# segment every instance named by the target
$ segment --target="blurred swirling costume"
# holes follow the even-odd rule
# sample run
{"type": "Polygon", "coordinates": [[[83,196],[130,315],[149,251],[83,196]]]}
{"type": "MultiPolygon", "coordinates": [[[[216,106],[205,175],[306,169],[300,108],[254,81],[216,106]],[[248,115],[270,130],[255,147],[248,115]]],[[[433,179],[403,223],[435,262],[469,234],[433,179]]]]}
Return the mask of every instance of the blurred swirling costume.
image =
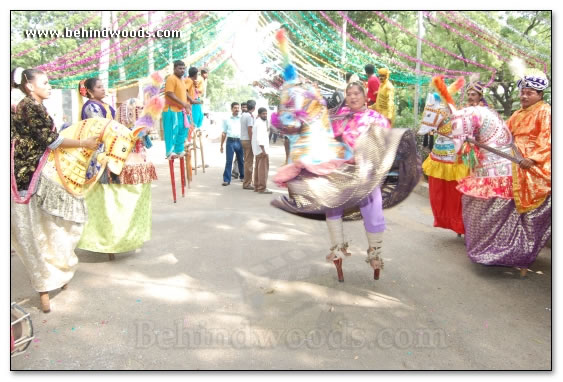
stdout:
{"type": "Polygon", "coordinates": [[[271,119],[286,135],[290,136],[290,165],[291,171],[281,168],[274,179],[278,183],[285,183],[289,191],[289,197],[282,197],[273,201],[273,205],[289,212],[316,219],[324,219],[327,212],[336,209],[343,209],[345,219],[360,219],[359,206],[374,190],[383,184],[389,171],[397,158],[398,181],[395,187],[387,193],[383,193],[383,208],[392,207],[405,199],[417,183],[420,176],[420,159],[416,151],[414,135],[409,129],[391,129],[381,128],[388,125],[387,120],[373,110],[366,110],[361,113],[352,113],[346,108],[338,115],[343,143],[336,140],[328,119],[328,111],[323,101],[315,102],[316,97],[322,99],[314,87],[300,82],[293,66],[286,64],[279,113],[271,119]],[[316,122],[315,128],[311,127],[316,122]]]}
{"type": "Polygon", "coordinates": [[[289,196],[274,200],[272,204],[289,212],[316,219],[324,219],[324,214],[331,209],[340,208],[345,210],[344,216],[345,220],[356,220],[361,219],[358,207],[361,201],[383,184],[392,166],[398,168],[398,181],[394,189],[388,193],[383,193],[383,207],[388,208],[392,207],[403,201],[414,188],[418,182],[421,174],[420,167],[420,159],[416,151],[416,145],[413,132],[408,129],[384,129],[378,124],[372,124],[356,139],[353,157],[354,163],[345,163],[325,175],[319,175],[305,169],[292,179],[286,182],[289,192],[289,196]]]}
{"type": "MultiPolygon", "coordinates": [[[[143,243],[151,239],[152,215],[152,200],[151,182],[157,179],[156,171],[153,163],[146,160],[145,147],[147,136],[137,140],[132,151],[127,158],[121,174],[117,176],[107,171],[85,196],[86,204],[90,213],[77,247],[89,251],[101,253],[120,253],[130,251],[141,247],[143,243]]],[[[133,101],[129,100],[119,108],[119,122],[128,127],[132,127],[136,120],[143,118],[138,115],[139,109],[133,101]]],[[[99,107],[85,109],[82,114],[83,119],[96,117],[109,118],[114,114],[112,109],[111,115],[99,107]]],[[[145,92],[145,102],[148,103],[151,95],[145,92]]],[[[88,176],[96,177],[95,172],[88,176]]]]}

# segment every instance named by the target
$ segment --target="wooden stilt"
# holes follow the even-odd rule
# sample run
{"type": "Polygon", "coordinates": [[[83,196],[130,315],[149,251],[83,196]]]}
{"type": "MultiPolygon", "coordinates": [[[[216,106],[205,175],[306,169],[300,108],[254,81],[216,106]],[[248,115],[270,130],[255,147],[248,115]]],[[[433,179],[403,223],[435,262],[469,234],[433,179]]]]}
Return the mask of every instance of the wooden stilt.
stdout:
{"type": "Polygon", "coordinates": [[[174,203],[176,203],[176,189],[175,185],[174,166],[174,159],[169,159],[169,164],[171,180],[172,190],[174,203]]]}
{"type": "Polygon", "coordinates": [[[205,168],[204,153],[202,139],[202,132],[200,131],[198,131],[200,152],[201,156],[202,168],[203,173],[205,173],[205,168]]]}
{"type": "Polygon", "coordinates": [[[39,291],[41,308],[44,313],[46,313],[50,312],[50,301],[48,292],[40,292],[39,291]]]}
{"type": "Polygon", "coordinates": [[[180,157],[179,159],[180,163],[181,185],[182,193],[182,197],[185,197],[185,176],[184,161],[184,157],[180,157]]]}
{"type": "Polygon", "coordinates": [[[338,260],[333,260],[333,264],[334,263],[337,270],[337,274],[339,282],[344,282],[343,272],[342,267],[342,259],[340,258],[336,259],[338,260]]]}

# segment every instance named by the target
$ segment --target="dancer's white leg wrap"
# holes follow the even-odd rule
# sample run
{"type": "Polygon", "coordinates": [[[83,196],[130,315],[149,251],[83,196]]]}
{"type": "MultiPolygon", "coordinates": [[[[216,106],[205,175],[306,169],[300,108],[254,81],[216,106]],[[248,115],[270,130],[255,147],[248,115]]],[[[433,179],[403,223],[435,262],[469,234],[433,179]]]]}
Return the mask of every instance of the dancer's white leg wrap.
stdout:
{"type": "Polygon", "coordinates": [[[375,233],[366,232],[366,234],[368,241],[369,247],[374,248],[378,248],[382,247],[383,237],[383,232],[379,232],[375,233]]]}
{"type": "Polygon", "coordinates": [[[343,223],[342,219],[340,218],[338,219],[326,219],[326,221],[328,228],[331,246],[332,247],[336,246],[340,246],[344,242],[343,223]]]}
{"type": "Polygon", "coordinates": [[[344,258],[343,250],[345,253],[348,246],[348,243],[344,239],[343,221],[340,217],[339,219],[326,219],[327,224],[328,228],[331,247],[330,246],[331,253],[327,257],[328,262],[337,258],[344,258]]]}
{"type": "Polygon", "coordinates": [[[383,263],[382,251],[383,237],[383,232],[374,233],[366,232],[367,240],[368,238],[369,248],[367,254],[366,262],[369,263],[374,261],[375,268],[383,269],[384,264],[383,263]]]}

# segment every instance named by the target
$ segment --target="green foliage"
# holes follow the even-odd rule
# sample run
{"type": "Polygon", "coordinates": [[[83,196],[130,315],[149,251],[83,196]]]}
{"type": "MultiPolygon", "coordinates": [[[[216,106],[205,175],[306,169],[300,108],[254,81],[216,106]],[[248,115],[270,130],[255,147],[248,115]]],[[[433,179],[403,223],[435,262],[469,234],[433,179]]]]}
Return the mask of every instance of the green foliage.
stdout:
{"type": "Polygon", "coordinates": [[[229,112],[231,102],[242,102],[251,99],[256,99],[257,95],[251,86],[241,84],[237,81],[235,68],[231,63],[229,59],[221,67],[214,71],[209,75],[207,91],[211,104],[211,111],[218,112],[229,112]]]}
{"type": "MultiPolygon", "coordinates": [[[[19,67],[28,68],[32,68],[52,61],[56,58],[75,49],[86,41],[85,39],[65,38],[58,39],[53,43],[34,50],[20,57],[16,57],[17,54],[34,47],[52,38],[37,38],[33,39],[24,37],[24,31],[29,30],[45,30],[50,29],[59,31],[62,33],[65,27],[81,25],[85,20],[92,19],[84,28],[100,29],[101,23],[101,17],[98,15],[92,18],[92,12],[82,11],[11,11],[11,68],[19,67]]],[[[98,51],[100,44],[96,44],[98,51]]]]}
{"type": "MultiPolygon", "coordinates": [[[[550,12],[504,11],[473,11],[460,13],[474,23],[486,28],[488,32],[503,39],[504,43],[492,43],[497,39],[489,37],[490,41],[480,38],[474,34],[469,34],[469,38],[475,39],[478,43],[492,51],[492,53],[441,26],[439,22],[446,22],[450,25],[456,26],[443,13],[431,12],[439,21],[425,18],[426,38],[432,41],[448,50],[465,58],[496,69],[497,71],[493,78],[493,82],[485,92],[485,97],[488,103],[507,118],[520,107],[518,95],[518,90],[515,85],[516,81],[507,64],[497,54],[508,60],[514,55],[525,54],[535,56],[530,52],[535,51],[535,55],[544,54],[550,58],[550,49],[543,49],[522,37],[524,33],[532,34],[537,41],[541,41],[547,46],[551,46],[551,37],[550,12]]],[[[449,68],[468,71],[476,71],[481,73],[480,81],[488,83],[492,74],[486,70],[463,62],[434,49],[423,48],[423,60],[449,68]]],[[[549,78],[551,69],[549,60],[542,59],[547,62],[547,74],[549,78]]],[[[461,33],[466,36],[469,32],[457,26],[461,33]]],[[[539,63],[535,62],[536,67],[544,68],[539,63]]]]}

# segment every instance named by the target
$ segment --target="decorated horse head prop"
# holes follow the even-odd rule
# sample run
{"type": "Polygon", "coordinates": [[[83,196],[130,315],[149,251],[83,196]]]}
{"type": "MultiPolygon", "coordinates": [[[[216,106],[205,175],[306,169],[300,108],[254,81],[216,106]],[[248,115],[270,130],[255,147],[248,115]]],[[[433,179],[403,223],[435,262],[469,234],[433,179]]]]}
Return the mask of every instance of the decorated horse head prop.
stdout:
{"type": "Polygon", "coordinates": [[[441,134],[446,135],[451,132],[451,119],[450,121],[451,112],[450,105],[454,105],[454,101],[452,96],[462,88],[465,82],[463,77],[458,78],[454,83],[447,87],[443,81],[442,77],[434,77],[432,81],[433,86],[437,92],[431,90],[427,96],[420,128],[418,134],[423,135],[436,131],[441,134]]]}
{"type": "Polygon", "coordinates": [[[287,42],[283,28],[276,34],[284,59],[284,84],[281,90],[280,104],[278,114],[272,115],[272,125],[276,127],[287,136],[290,142],[290,151],[287,165],[279,171],[274,180],[279,185],[294,177],[304,168],[313,173],[319,175],[327,174],[352,157],[352,152],[348,146],[335,140],[329,118],[329,113],[324,99],[315,85],[309,82],[304,82],[299,79],[295,67],[289,62],[287,42]]]}
{"type": "Polygon", "coordinates": [[[453,142],[455,153],[461,154],[464,163],[475,171],[481,172],[484,177],[493,172],[502,176],[511,175],[510,162],[507,158],[502,158],[490,151],[482,150],[466,141],[469,138],[481,144],[501,151],[509,155],[513,154],[511,146],[512,137],[508,128],[501,117],[494,111],[489,108],[481,106],[472,106],[457,110],[446,87],[442,77],[433,77],[433,83],[439,94],[429,94],[425,108],[421,130],[430,128],[435,130],[442,136],[447,136],[453,142]],[[442,102],[438,104],[431,100],[437,97],[447,101],[447,106],[442,102]]]}
{"type": "Polygon", "coordinates": [[[143,107],[140,101],[136,97],[128,99],[118,107],[116,114],[118,118],[118,122],[130,128],[134,126],[135,121],[140,117],[142,113],[143,107]]]}
{"type": "Polygon", "coordinates": [[[75,196],[83,196],[84,192],[98,180],[106,166],[113,173],[117,175],[121,173],[125,162],[137,139],[146,135],[160,117],[164,104],[163,100],[158,97],[158,91],[163,79],[156,73],[151,76],[152,85],[147,86],[153,88],[145,91],[147,101],[140,118],[136,120],[134,126],[131,130],[127,127],[113,120],[101,118],[91,118],[75,123],[59,133],[65,138],[78,139],[85,139],[91,137],[97,137],[99,142],[104,143],[105,151],[98,154],[97,159],[102,165],[95,180],[91,182],[86,182],[86,172],[89,163],[95,151],[85,148],[57,148],[51,152],[42,171],[43,175],[63,186],[67,192],[75,196]]]}
{"type": "MultiPolygon", "coordinates": [[[[92,136],[97,137],[99,142],[104,143],[105,152],[98,154],[97,161],[103,165],[98,174],[98,179],[106,165],[110,171],[118,175],[122,172],[123,165],[132,148],[141,128],[131,130],[115,121],[103,118],[90,118],[74,124],[62,131],[61,135],[66,138],[75,139],[85,139],[92,136]]],[[[91,158],[95,151],[85,148],[63,148],[59,147],[51,152],[41,173],[64,187],[66,191],[75,196],[82,196],[87,186],[95,183],[95,181],[86,183],[86,171],[91,158]]]]}

